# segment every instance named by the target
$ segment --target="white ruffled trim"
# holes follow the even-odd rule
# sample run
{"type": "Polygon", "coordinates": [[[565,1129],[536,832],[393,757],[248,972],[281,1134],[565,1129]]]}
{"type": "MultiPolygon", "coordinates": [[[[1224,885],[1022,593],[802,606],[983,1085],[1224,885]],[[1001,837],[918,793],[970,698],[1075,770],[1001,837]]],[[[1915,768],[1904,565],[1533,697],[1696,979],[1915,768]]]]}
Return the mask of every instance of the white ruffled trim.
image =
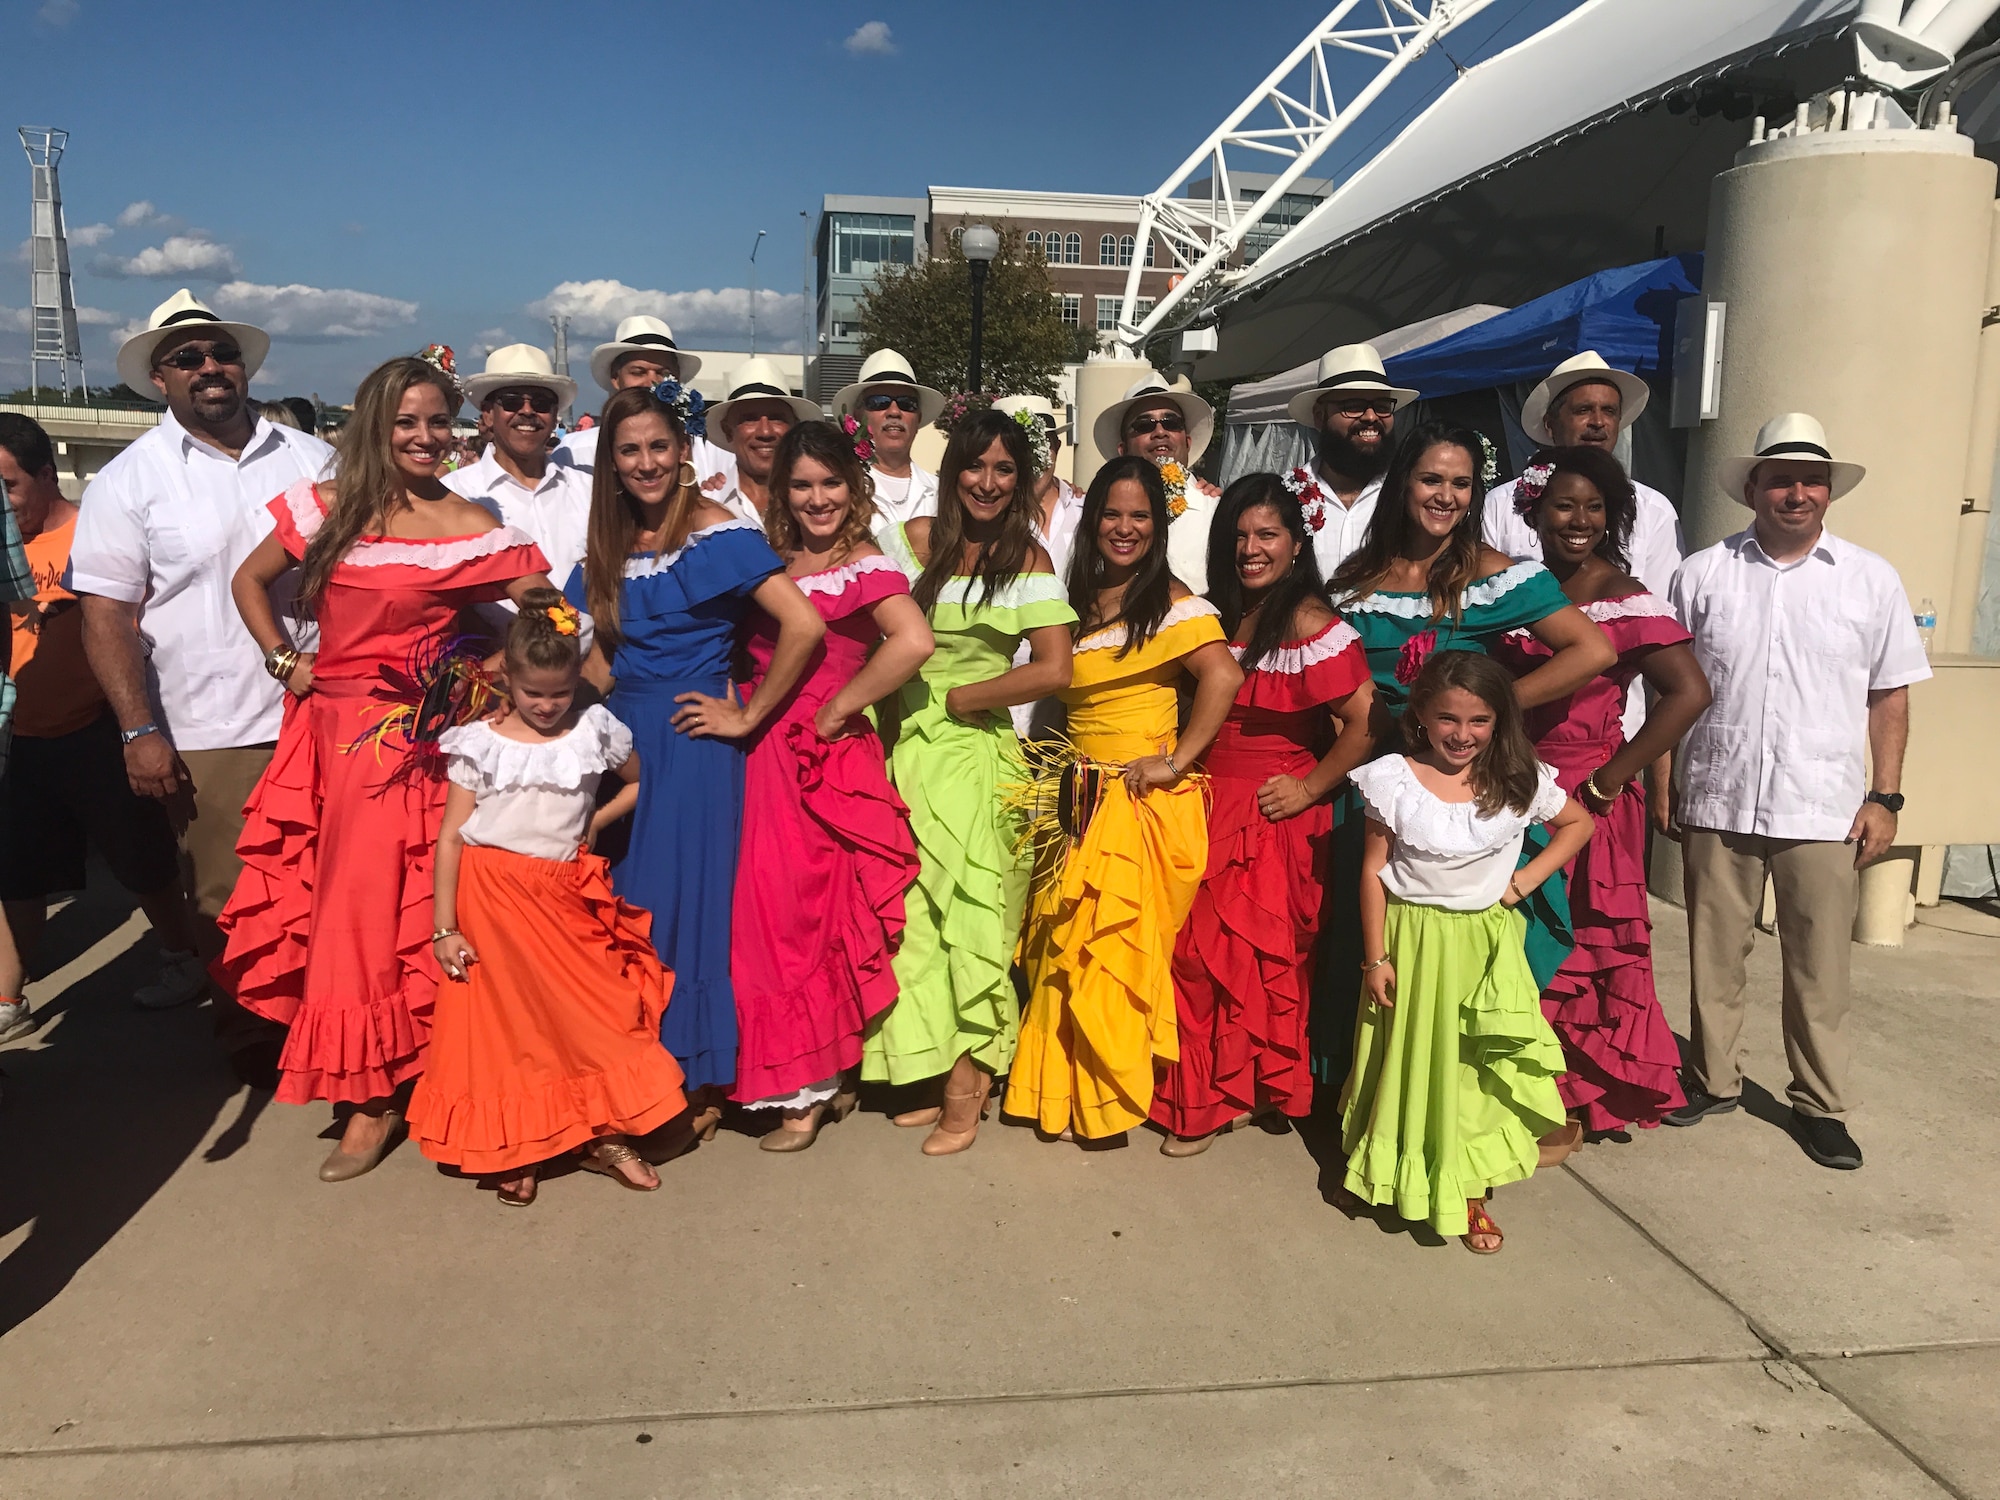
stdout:
{"type": "Polygon", "coordinates": [[[1052,573],[1030,573],[1018,575],[1007,585],[995,591],[990,601],[980,599],[985,587],[983,580],[956,574],[941,587],[937,602],[967,608],[1020,608],[1030,603],[1047,602],[1067,603],[1067,597],[1060,580],[1052,573]]]}
{"type": "MultiPolygon", "coordinates": [[[[503,524],[489,531],[470,536],[428,540],[365,537],[358,540],[341,561],[344,567],[410,566],[439,571],[518,546],[534,545],[533,539],[513,526],[503,524]]],[[[282,493],[295,528],[302,539],[309,542],[327,518],[317,498],[314,482],[300,479],[282,493]]]]}
{"type": "Polygon", "coordinates": [[[1420,784],[1404,755],[1391,754],[1356,769],[1349,778],[1362,795],[1369,815],[1389,829],[1400,844],[1439,857],[1473,856],[1498,848],[1520,834],[1529,824],[1545,821],[1560,811],[1566,799],[1551,768],[1540,763],[1537,790],[1527,814],[1519,814],[1505,807],[1491,817],[1481,815],[1474,802],[1454,803],[1444,801],[1420,784]]]}
{"type": "Polygon", "coordinates": [[[1594,622],[1600,623],[1623,618],[1678,618],[1671,604],[1648,592],[1641,592],[1620,598],[1595,601],[1581,606],[1583,613],[1594,622]]]}
{"type": "Polygon", "coordinates": [[[820,594],[837,595],[843,593],[863,576],[872,573],[891,572],[903,577],[907,586],[908,578],[894,560],[885,555],[878,554],[838,567],[807,575],[800,576],[793,579],[802,592],[808,595],[820,594]]]}
{"type": "Polygon", "coordinates": [[[729,531],[752,531],[762,536],[762,529],[753,522],[738,519],[720,522],[690,533],[681,547],[668,554],[652,553],[629,556],[624,564],[623,576],[628,579],[654,576],[668,571],[698,542],[708,537],[729,531]]]}
{"type": "MultiPolygon", "coordinates": [[[[1307,668],[1336,657],[1360,639],[1358,632],[1343,620],[1335,620],[1318,635],[1296,645],[1277,648],[1266,653],[1255,670],[1259,672],[1291,676],[1302,675],[1307,668]]],[[[1240,662],[1247,644],[1232,641],[1228,644],[1232,655],[1240,662]]]]}
{"type": "Polygon", "coordinates": [[[577,724],[562,738],[531,743],[503,737],[486,720],[445,731],[438,743],[448,758],[447,774],[454,783],[483,794],[534,787],[568,791],[581,790],[587,780],[624,764],[634,751],[632,731],[600,704],[593,704],[580,715],[577,724]]]}
{"type": "MultiPolygon", "coordinates": [[[[1434,608],[1428,594],[1417,595],[1377,592],[1340,602],[1339,607],[1343,612],[1381,613],[1404,618],[1427,618],[1434,608]]],[[[1513,589],[1535,575],[1546,571],[1542,564],[1535,562],[1520,562],[1487,579],[1468,586],[1462,593],[1463,608],[1481,607],[1495,603],[1513,589]]]]}
{"type": "Polygon", "coordinates": [[[317,499],[315,481],[302,478],[286,488],[283,494],[295,530],[302,539],[309,541],[323,523],[325,514],[317,499]]]}
{"type": "MultiPolygon", "coordinates": [[[[1172,605],[1160,623],[1159,632],[1203,616],[1220,617],[1217,608],[1205,598],[1191,595],[1172,605]]],[[[1124,622],[1117,622],[1092,632],[1075,643],[1072,648],[1072,654],[1101,650],[1115,650],[1125,643],[1127,632],[1124,622]]]]}
{"type": "Polygon", "coordinates": [[[838,1074],[820,1083],[804,1086],[790,1096],[777,1096],[746,1102],[743,1107],[750,1110],[803,1110],[832,1099],[838,1091],[838,1074]]]}

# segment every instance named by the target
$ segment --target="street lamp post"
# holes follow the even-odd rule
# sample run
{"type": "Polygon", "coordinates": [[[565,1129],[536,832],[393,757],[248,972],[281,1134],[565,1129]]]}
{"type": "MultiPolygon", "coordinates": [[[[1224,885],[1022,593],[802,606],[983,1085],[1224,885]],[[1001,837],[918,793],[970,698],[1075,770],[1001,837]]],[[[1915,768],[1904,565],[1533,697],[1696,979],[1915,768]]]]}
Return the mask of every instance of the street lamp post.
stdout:
{"type": "Polygon", "coordinates": [[[976,393],[983,388],[982,354],[984,288],[991,263],[997,256],[1000,246],[999,235],[989,226],[977,224],[963,228],[960,239],[960,248],[967,261],[971,280],[972,318],[969,356],[968,389],[976,393]]]}
{"type": "Polygon", "coordinates": [[[750,280],[749,317],[750,353],[754,356],[756,352],[756,324],[757,276],[755,268],[757,252],[767,231],[760,229],[757,233],[750,256],[750,280]]]}

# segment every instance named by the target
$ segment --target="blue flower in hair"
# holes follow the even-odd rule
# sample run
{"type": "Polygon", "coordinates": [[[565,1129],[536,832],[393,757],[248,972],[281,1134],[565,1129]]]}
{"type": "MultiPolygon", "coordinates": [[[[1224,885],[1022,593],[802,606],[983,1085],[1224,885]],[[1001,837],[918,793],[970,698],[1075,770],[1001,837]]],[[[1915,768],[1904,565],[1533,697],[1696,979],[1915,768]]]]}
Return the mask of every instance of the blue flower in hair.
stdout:
{"type": "Polygon", "coordinates": [[[668,378],[654,388],[654,394],[661,402],[675,409],[687,434],[694,437],[705,437],[706,421],[704,414],[706,403],[699,391],[673,378],[668,378]]]}

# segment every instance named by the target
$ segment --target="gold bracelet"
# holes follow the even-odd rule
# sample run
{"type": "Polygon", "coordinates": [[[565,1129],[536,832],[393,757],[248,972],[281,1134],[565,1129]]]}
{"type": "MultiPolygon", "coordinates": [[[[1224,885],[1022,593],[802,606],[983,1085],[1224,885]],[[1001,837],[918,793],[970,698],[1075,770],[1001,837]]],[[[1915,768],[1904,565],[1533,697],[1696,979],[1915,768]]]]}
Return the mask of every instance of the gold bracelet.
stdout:
{"type": "Polygon", "coordinates": [[[1610,803],[1616,800],[1615,795],[1607,793],[1598,786],[1595,779],[1595,771],[1586,780],[1584,784],[1584,790],[1599,802],[1610,803]]]}
{"type": "Polygon", "coordinates": [[[1390,961],[1389,955],[1385,955],[1371,962],[1363,962],[1360,966],[1361,974],[1366,974],[1390,961]]]}
{"type": "Polygon", "coordinates": [[[282,643],[265,654],[265,667],[268,674],[281,683],[286,683],[300,663],[301,653],[294,647],[282,643]]]}
{"type": "Polygon", "coordinates": [[[458,929],[441,929],[433,932],[431,941],[434,943],[447,937],[463,935],[458,929]]]}

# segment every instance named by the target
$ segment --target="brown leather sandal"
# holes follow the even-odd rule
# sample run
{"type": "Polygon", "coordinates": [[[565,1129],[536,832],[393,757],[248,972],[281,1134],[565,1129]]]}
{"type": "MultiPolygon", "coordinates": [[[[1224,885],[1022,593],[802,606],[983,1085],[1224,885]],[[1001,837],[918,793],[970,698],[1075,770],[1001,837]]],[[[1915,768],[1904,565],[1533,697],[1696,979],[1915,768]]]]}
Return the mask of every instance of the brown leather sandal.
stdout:
{"type": "Polygon", "coordinates": [[[1468,1203],[1469,1230],[1461,1238],[1467,1249],[1476,1255],[1490,1255],[1499,1253],[1504,1244],[1504,1235],[1486,1209],[1484,1202],[1476,1200],[1468,1203]],[[1490,1235],[1500,1242],[1488,1247],[1481,1247],[1473,1242],[1473,1235],[1490,1235]]]}
{"type": "Polygon", "coordinates": [[[650,1185],[633,1181],[620,1167],[626,1163],[645,1160],[630,1145],[621,1141],[606,1139],[597,1142],[580,1153],[578,1164],[582,1169],[604,1175],[630,1190],[644,1192],[656,1191],[660,1185],[657,1175],[650,1185]]]}

